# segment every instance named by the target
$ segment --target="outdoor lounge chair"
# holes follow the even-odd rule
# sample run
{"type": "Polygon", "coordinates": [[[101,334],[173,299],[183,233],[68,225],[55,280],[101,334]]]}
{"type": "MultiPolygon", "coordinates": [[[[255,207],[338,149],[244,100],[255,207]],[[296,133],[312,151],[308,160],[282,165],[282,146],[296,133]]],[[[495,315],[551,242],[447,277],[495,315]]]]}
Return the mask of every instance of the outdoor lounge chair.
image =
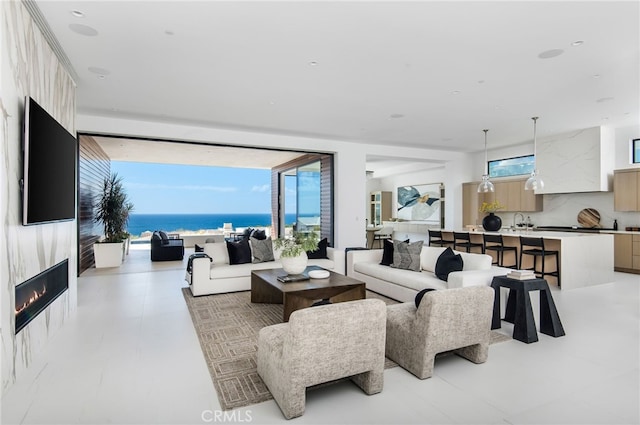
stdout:
{"type": "Polygon", "coordinates": [[[184,256],[184,242],[182,238],[170,239],[164,231],[154,231],[151,240],[151,261],[167,261],[182,260],[184,256]]]}

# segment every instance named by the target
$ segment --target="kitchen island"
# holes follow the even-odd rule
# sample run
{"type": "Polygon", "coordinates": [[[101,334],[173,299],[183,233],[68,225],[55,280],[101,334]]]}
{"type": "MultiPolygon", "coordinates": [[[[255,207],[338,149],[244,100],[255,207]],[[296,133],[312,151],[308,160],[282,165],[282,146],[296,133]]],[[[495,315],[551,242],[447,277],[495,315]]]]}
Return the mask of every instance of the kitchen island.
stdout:
{"type": "MultiPolygon", "coordinates": [[[[612,234],[567,232],[527,231],[517,231],[506,230],[498,232],[471,231],[471,239],[475,242],[482,242],[482,234],[502,234],[505,246],[516,246],[518,258],[520,249],[519,236],[544,238],[546,249],[559,251],[561,284],[561,289],[566,290],[612,282],[614,278],[614,239],[612,234]]],[[[555,261],[554,257],[547,257],[544,269],[555,270],[555,261]]],[[[532,257],[527,255],[523,257],[524,264],[518,268],[532,267],[533,262],[532,257]]],[[[557,285],[557,279],[552,276],[544,277],[550,285],[557,285]]],[[[442,233],[448,233],[445,229],[442,233]]]]}
{"type": "MultiPolygon", "coordinates": [[[[486,232],[481,229],[474,231],[467,229],[455,231],[470,232],[472,242],[483,242],[483,233],[503,235],[504,245],[516,247],[519,260],[520,243],[519,236],[544,238],[547,250],[559,250],[561,283],[561,289],[571,289],[612,282],[614,278],[614,237],[611,230],[606,233],[597,233],[589,232],[581,233],[574,230],[568,232],[525,230],[511,230],[506,228],[498,232],[486,232]]],[[[436,226],[418,222],[390,222],[384,221],[384,226],[394,228],[393,238],[401,240],[410,239],[411,241],[422,240],[428,245],[428,229],[440,230],[436,226]]],[[[549,256],[546,260],[545,270],[555,270],[555,259],[549,256]]],[[[442,229],[445,239],[453,239],[453,230],[442,229]]],[[[531,267],[533,263],[531,256],[524,256],[524,267],[531,267]]],[[[552,276],[544,276],[550,285],[557,286],[557,279],[552,276]]],[[[511,253],[506,253],[505,265],[511,262],[511,253]]]]}

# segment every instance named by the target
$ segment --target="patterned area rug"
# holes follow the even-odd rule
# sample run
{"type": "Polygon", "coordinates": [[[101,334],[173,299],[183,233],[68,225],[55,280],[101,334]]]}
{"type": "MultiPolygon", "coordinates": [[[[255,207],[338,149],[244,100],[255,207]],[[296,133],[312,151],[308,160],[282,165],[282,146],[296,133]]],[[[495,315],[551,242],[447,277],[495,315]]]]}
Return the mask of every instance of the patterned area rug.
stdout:
{"type": "MultiPolygon", "coordinates": [[[[189,310],[222,409],[227,410],[249,405],[272,399],[272,396],[257,373],[256,357],[258,332],[263,327],[282,322],[283,308],[282,304],[254,304],[250,302],[250,291],[194,297],[188,288],[181,288],[189,310]]],[[[377,298],[394,305],[395,301],[367,290],[367,298],[377,298]]],[[[512,338],[493,331],[491,344],[512,338]]],[[[396,363],[387,359],[385,368],[397,367],[396,363]]]]}

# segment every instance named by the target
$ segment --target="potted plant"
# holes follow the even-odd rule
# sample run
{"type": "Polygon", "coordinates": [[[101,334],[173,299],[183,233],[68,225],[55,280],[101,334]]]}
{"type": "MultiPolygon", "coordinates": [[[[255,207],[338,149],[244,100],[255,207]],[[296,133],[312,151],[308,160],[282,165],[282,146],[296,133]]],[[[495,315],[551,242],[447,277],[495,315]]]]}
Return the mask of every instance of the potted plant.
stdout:
{"type": "Polygon", "coordinates": [[[490,203],[483,202],[479,210],[482,213],[488,213],[488,215],[484,217],[482,222],[483,228],[487,231],[497,231],[501,228],[502,222],[500,217],[495,215],[496,211],[505,207],[496,200],[490,203]]]}
{"type": "Polygon", "coordinates": [[[104,179],[101,193],[94,205],[95,210],[94,217],[95,221],[103,225],[104,238],[93,245],[96,268],[107,267],[115,267],[120,265],[124,257],[124,242],[128,240],[129,236],[126,230],[130,212],[133,210],[133,205],[129,200],[122,183],[122,178],[114,173],[104,179]]]}
{"type": "Polygon", "coordinates": [[[308,260],[307,251],[314,251],[318,249],[319,237],[316,232],[310,232],[306,233],[294,232],[292,238],[279,238],[274,241],[275,249],[281,249],[281,261],[283,269],[289,274],[302,274],[306,268],[308,260]]]}

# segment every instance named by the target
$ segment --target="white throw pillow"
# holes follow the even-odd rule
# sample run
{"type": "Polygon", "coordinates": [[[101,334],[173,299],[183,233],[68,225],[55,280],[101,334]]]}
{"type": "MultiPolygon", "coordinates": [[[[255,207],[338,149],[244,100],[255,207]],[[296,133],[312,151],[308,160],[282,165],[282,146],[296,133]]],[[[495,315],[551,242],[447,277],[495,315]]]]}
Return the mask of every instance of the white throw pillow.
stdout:
{"type": "Polygon", "coordinates": [[[472,270],[487,270],[491,269],[492,257],[488,255],[484,254],[472,253],[461,252],[455,251],[456,253],[460,253],[463,260],[463,271],[472,270]]]}
{"type": "Polygon", "coordinates": [[[423,270],[431,272],[435,272],[435,267],[437,260],[442,253],[447,248],[443,247],[437,247],[423,246],[420,256],[421,266],[423,270]]]}
{"type": "Polygon", "coordinates": [[[229,256],[227,248],[226,243],[206,243],[204,247],[204,253],[211,257],[214,265],[219,265],[230,264],[229,256]]]}

